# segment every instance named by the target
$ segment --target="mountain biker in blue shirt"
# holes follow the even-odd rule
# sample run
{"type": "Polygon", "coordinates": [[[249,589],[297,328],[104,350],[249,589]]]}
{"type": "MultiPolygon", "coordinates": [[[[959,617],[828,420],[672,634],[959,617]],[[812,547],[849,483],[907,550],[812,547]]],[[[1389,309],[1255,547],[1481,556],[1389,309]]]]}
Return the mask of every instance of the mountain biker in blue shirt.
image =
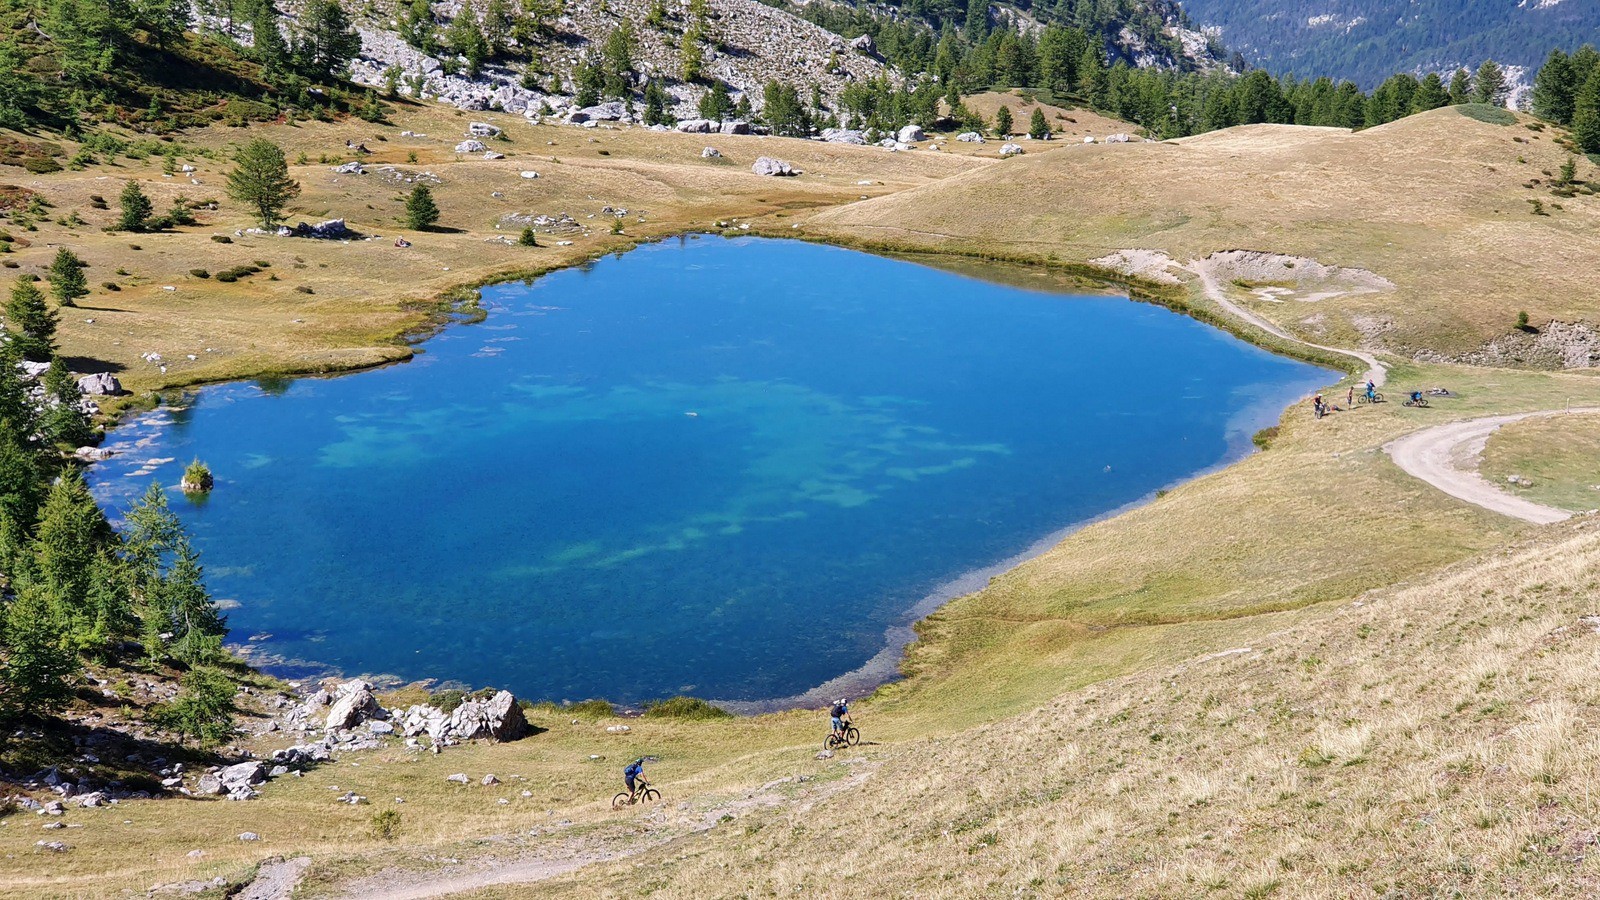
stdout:
{"type": "Polygon", "coordinates": [[[1415,391],[1411,392],[1410,398],[1412,403],[1415,404],[1419,402],[1422,397],[1422,393],[1419,389],[1415,391]]]}
{"type": "Polygon", "coordinates": [[[644,778],[643,758],[638,758],[624,769],[624,775],[626,788],[630,795],[636,794],[639,785],[649,784],[644,778]]]}
{"type": "Polygon", "coordinates": [[[847,699],[841,698],[832,705],[830,712],[833,734],[837,736],[842,736],[846,727],[849,710],[847,699]]]}
{"type": "Polygon", "coordinates": [[[1369,402],[1375,399],[1375,383],[1369,379],[1366,384],[1365,393],[1366,397],[1369,402]]]}

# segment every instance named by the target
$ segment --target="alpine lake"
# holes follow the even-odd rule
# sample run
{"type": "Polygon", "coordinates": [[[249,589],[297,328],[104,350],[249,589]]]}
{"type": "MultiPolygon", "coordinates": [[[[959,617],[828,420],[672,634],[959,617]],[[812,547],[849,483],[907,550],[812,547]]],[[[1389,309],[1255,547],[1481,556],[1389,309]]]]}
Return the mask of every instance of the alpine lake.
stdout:
{"type": "Polygon", "coordinates": [[[530,699],[644,701],[680,694],[730,701],[784,702],[837,678],[858,691],[890,676],[912,619],[1071,527],[1251,452],[1251,435],[1332,376],[1150,303],[994,283],[907,261],[796,241],[687,235],[536,279],[484,288],[485,321],[447,326],[411,362],[337,377],[216,385],[124,422],[105,441],[115,455],[91,468],[92,489],[115,512],[127,509],[153,480],[165,486],[202,553],[210,590],[227,609],[231,641],[264,668],[290,677],[336,672],[505,688],[530,699]],[[198,457],[216,473],[216,491],[196,502],[176,496],[184,465],[198,457]]]}

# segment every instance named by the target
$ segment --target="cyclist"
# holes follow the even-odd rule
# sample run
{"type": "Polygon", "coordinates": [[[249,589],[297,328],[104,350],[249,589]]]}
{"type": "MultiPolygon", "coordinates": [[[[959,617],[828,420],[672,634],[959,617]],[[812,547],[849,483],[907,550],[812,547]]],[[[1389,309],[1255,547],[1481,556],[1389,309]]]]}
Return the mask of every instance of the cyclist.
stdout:
{"type": "Polygon", "coordinates": [[[1365,389],[1365,395],[1369,403],[1370,402],[1374,402],[1376,394],[1374,381],[1368,380],[1365,389]]]}
{"type": "Polygon", "coordinates": [[[644,778],[644,758],[638,758],[625,768],[624,773],[625,785],[630,797],[636,796],[639,789],[648,785],[648,781],[644,778]]]}
{"type": "Polygon", "coordinates": [[[1413,390],[1410,395],[1410,399],[1413,404],[1417,404],[1422,398],[1422,391],[1418,390],[1413,390]]]}
{"type": "Polygon", "coordinates": [[[830,709],[830,713],[833,735],[842,737],[848,722],[849,709],[847,698],[839,698],[830,709]]]}

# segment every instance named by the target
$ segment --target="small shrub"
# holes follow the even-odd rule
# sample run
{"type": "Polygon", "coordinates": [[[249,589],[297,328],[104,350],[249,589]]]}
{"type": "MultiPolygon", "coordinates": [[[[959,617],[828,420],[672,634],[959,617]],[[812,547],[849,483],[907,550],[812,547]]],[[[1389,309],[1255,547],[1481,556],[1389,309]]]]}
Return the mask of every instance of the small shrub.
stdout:
{"type": "Polygon", "coordinates": [[[1545,209],[1542,201],[1538,199],[1529,199],[1532,208],[1531,213],[1537,216],[1548,216],[1549,214],[1545,209]]]}
{"type": "Polygon", "coordinates": [[[120,292],[120,286],[115,282],[106,281],[101,284],[102,288],[111,292],[120,292]]]}
{"type": "Polygon", "coordinates": [[[224,235],[212,235],[210,239],[215,243],[224,244],[229,244],[233,243],[231,237],[224,235]]]}
{"type": "Polygon", "coordinates": [[[129,244],[129,249],[135,251],[142,251],[142,246],[138,244],[129,244]]]}
{"type": "Polygon", "coordinates": [[[228,283],[236,282],[241,278],[258,273],[260,269],[253,265],[239,265],[216,273],[216,281],[228,283]]]}
{"type": "Polygon", "coordinates": [[[447,714],[453,712],[467,699],[464,691],[450,689],[437,692],[429,698],[429,703],[447,714]]]}
{"type": "Polygon", "coordinates": [[[190,270],[189,269],[189,274],[195,278],[204,279],[210,278],[210,274],[209,271],[203,268],[195,268],[190,270]]]}
{"type": "Polygon", "coordinates": [[[91,195],[90,200],[90,204],[92,208],[103,210],[108,209],[107,201],[100,195],[91,195]]]}
{"type": "Polygon", "coordinates": [[[1268,450],[1279,433],[1279,426],[1274,425],[1263,429],[1255,433],[1252,437],[1252,441],[1255,446],[1262,450],[1268,450]]]}
{"type": "Polygon", "coordinates": [[[20,267],[20,264],[12,260],[5,260],[2,265],[6,268],[11,269],[15,269],[20,267]]]}
{"type": "Polygon", "coordinates": [[[390,808],[381,810],[373,814],[371,818],[371,827],[373,835],[382,840],[392,840],[397,836],[401,823],[401,816],[398,810],[390,808]]]}
{"type": "Polygon", "coordinates": [[[702,699],[685,696],[677,696],[668,699],[648,704],[643,714],[647,718],[667,718],[685,720],[706,720],[732,718],[732,714],[702,699]]]}
{"type": "Polygon", "coordinates": [[[310,286],[300,285],[293,289],[297,292],[309,295],[314,294],[314,290],[310,286]]]}
{"type": "Polygon", "coordinates": [[[42,157],[34,157],[23,160],[23,168],[31,174],[47,174],[62,171],[62,166],[52,158],[42,157]]]}
{"type": "Polygon", "coordinates": [[[1526,331],[1529,325],[1529,315],[1525,310],[1518,313],[1516,321],[1516,329],[1526,331]]]}
{"type": "Polygon", "coordinates": [[[518,244],[527,247],[539,247],[534,230],[531,226],[527,226],[522,231],[518,239],[518,244]]]}

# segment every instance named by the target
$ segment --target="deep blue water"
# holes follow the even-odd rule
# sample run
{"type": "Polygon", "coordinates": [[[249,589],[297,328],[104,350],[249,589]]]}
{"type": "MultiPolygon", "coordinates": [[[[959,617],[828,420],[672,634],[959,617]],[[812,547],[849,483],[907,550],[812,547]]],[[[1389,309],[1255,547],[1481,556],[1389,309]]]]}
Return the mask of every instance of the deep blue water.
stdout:
{"type": "Polygon", "coordinates": [[[791,696],[864,664],[918,601],[952,578],[1017,553],[1047,534],[1247,452],[1250,434],[1328,376],[1323,370],[1272,355],[1170,311],[1121,298],[1056,295],[991,284],[900,261],[799,242],[710,238],[669,241],[535,281],[485,289],[486,322],[450,327],[410,363],[343,377],[203,388],[186,408],[158,410],[115,430],[106,445],[118,453],[91,473],[97,495],[122,510],[154,479],[172,487],[191,457],[207,461],[219,484],[205,503],[173,502],[201,547],[212,592],[230,606],[231,639],[294,665],[501,686],[533,698],[643,700],[682,692],[728,700],[791,696]]]}

